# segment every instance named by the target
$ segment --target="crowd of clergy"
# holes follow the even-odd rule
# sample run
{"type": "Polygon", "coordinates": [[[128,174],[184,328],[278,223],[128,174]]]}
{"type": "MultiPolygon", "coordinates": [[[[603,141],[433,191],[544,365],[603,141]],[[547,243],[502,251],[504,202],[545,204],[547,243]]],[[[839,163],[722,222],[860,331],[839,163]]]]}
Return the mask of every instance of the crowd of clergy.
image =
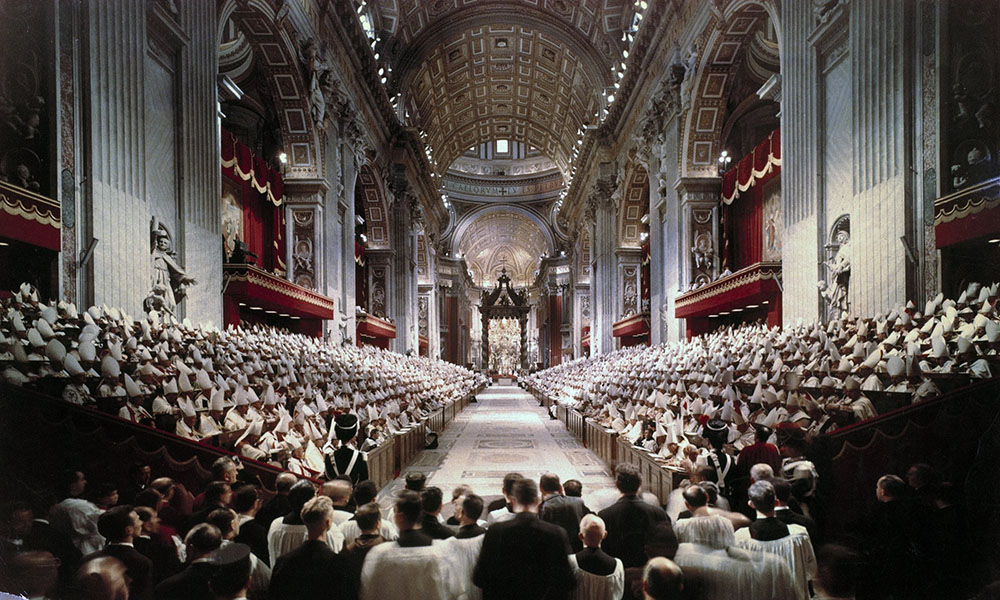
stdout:
{"type": "MultiPolygon", "coordinates": [[[[801,490],[765,462],[753,463],[743,504],[709,481],[713,467],[699,468],[662,506],[644,490],[640,469],[624,462],[614,469],[616,494],[586,493],[581,482],[545,472],[536,480],[517,473],[505,474],[495,501],[462,484],[449,492],[430,485],[422,472],[409,472],[403,489],[380,500],[374,482],[341,476],[319,484],[284,471],[268,492],[230,457],[221,457],[211,466],[212,479],[199,494],[137,462],[123,482],[91,484],[83,472],[68,470],[56,475],[54,493],[0,505],[0,590],[28,598],[52,600],[287,600],[311,599],[412,600],[811,600],[914,598],[973,598],[982,585],[970,573],[953,486],[927,465],[912,465],[903,478],[889,473],[873,489],[878,501],[861,545],[839,532],[821,532],[817,504],[799,500],[801,490]]],[[[974,598],[985,600],[1000,590],[995,584],[974,598]]]]}
{"type": "Polygon", "coordinates": [[[972,381],[1000,375],[1000,316],[997,309],[998,285],[970,284],[957,299],[934,298],[920,311],[912,302],[871,318],[847,318],[780,328],[757,323],[723,328],[679,343],[633,347],[569,362],[526,376],[524,385],[555,402],[574,409],[651,453],[665,464],[688,471],[709,455],[709,444],[700,433],[709,420],[718,420],[728,429],[727,446],[734,454],[755,442],[756,424],[769,428],[774,443],[782,432],[818,435],[877,415],[880,410],[928,400],[972,381]]]}
{"type": "Polygon", "coordinates": [[[349,413],[360,416],[359,450],[366,451],[422,422],[435,410],[473,393],[486,382],[482,376],[446,361],[389,352],[369,346],[337,345],[316,338],[262,326],[219,328],[159,317],[155,312],[136,318],[117,308],[96,305],[80,312],[71,302],[40,302],[36,291],[26,284],[0,303],[0,381],[53,395],[73,404],[98,407],[131,421],[155,426],[191,440],[223,446],[247,458],[274,464],[300,475],[316,477],[325,474],[324,456],[338,446],[332,424],[337,415],[349,413]]]}

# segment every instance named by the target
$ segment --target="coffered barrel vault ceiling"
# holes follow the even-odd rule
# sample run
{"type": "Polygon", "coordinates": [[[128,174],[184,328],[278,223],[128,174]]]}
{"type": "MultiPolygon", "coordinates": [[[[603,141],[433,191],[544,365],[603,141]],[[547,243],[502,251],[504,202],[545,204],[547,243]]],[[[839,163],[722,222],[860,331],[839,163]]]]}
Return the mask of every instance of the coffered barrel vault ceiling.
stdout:
{"type": "Polygon", "coordinates": [[[622,21],[631,17],[632,0],[374,0],[374,22],[393,67],[391,91],[402,95],[403,105],[416,111],[415,124],[423,129],[434,154],[437,171],[441,173],[473,145],[497,139],[510,139],[535,146],[566,174],[583,124],[596,124],[604,89],[614,82],[612,67],[622,62],[622,21]]]}

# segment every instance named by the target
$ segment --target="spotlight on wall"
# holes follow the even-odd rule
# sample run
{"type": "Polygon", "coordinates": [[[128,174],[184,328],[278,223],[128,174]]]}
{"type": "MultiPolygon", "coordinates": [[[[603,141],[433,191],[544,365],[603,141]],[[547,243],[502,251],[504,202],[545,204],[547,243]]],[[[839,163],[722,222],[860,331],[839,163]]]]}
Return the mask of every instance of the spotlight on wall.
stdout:
{"type": "Polygon", "coordinates": [[[278,155],[279,161],[283,164],[287,164],[288,160],[288,158],[287,153],[283,152],[282,152],[278,155]]]}

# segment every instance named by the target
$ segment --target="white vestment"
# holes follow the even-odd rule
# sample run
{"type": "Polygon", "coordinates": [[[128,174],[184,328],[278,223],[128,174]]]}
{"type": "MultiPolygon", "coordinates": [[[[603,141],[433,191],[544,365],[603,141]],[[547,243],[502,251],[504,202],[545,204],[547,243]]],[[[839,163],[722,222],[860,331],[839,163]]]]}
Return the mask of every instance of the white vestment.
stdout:
{"type": "Polygon", "coordinates": [[[445,541],[449,548],[449,553],[452,559],[455,570],[462,586],[462,598],[466,600],[482,600],[482,590],[473,583],[472,578],[474,569],[479,557],[485,535],[480,535],[471,538],[460,539],[456,537],[449,538],[445,541]]]}
{"type": "Polygon", "coordinates": [[[594,574],[579,568],[575,555],[570,555],[569,560],[571,568],[576,578],[576,586],[572,595],[573,600],[617,600],[622,598],[625,583],[623,562],[619,559],[615,558],[616,566],[615,570],[611,575],[603,576],[594,574]]]}
{"type": "Polygon", "coordinates": [[[800,600],[806,600],[810,599],[809,588],[809,581],[815,579],[817,574],[817,562],[809,536],[805,527],[795,524],[788,524],[789,536],[771,541],[762,541],[753,539],[750,534],[749,528],[742,528],[735,532],[735,539],[738,546],[755,553],[764,552],[774,554],[782,558],[789,566],[800,600]]]}
{"type": "Polygon", "coordinates": [[[680,544],[674,560],[685,574],[685,588],[698,591],[698,597],[707,600],[728,600],[734,598],[745,600],[797,600],[798,596],[789,566],[780,557],[766,553],[753,553],[736,546],[732,523],[726,518],[717,515],[680,520],[674,527],[680,544]]]}
{"type": "Polygon", "coordinates": [[[52,527],[69,536],[73,543],[84,556],[102,549],[106,542],[97,530],[97,522],[100,515],[104,512],[90,501],[80,498],[66,498],[51,508],[49,518],[52,527]]]}
{"type": "Polygon", "coordinates": [[[462,581],[457,572],[450,555],[450,545],[441,540],[435,540],[431,546],[409,547],[400,547],[397,542],[387,542],[374,546],[366,556],[362,570],[360,600],[409,600],[417,598],[424,600],[450,600],[460,598],[462,581]]]}
{"type": "MultiPolygon", "coordinates": [[[[344,538],[344,542],[345,546],[360,537],[361,531],[356,520],[348,520],[339,526],[340,531],[344,538]]],[[[392,522],[384,518],[380,519],[380,535],[387,541],[395,541],[398,537],[398,530],[392,522]]]]}
{"type": "MultiPolygon", "coordinates": [[[[308,538],[308,533],[305,525],[289,525],[283,523],[284,517],[277,517],[270,525],[267,536],[270,564],[274,565],[279,557],[301,546],[308,538]]],[[[343,536],[338,528],[332,527],[326,534],[326,544],[335,552],[340,552],[343,546],[343,536]]]]}

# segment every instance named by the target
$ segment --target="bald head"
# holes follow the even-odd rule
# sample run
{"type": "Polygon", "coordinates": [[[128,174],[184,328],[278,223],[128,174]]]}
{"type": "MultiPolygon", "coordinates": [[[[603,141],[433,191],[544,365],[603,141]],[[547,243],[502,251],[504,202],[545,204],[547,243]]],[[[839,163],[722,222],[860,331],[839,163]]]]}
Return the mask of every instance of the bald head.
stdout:
{"type": "Polygon", "coordinates": [[[104,556],[85,561],[76,573],[76,584],[82,600],[127,600],[128,596],[127,582],[125,577],[126,567],[120,560],[109,556],[104,556]]]}
{"type": "Polygon", "coordinates": [[[599,548],[603,540],[606,536],[606,524],[601,518],[593,514],[589,514],[584,516],[580,523],[580,538],[586,547],[593,548],[599,548]]]}
{"type": "Polygon", "coordinates": [[[671,560],[661,557],[657,557],[649,560],[644,567],[642,585],[645,600],[671,600],[680,598],[683,587],[683,574],[679,566],[671,560]]]}
{"type": "Polygon", "coordinates": [[[321,494],[330,498],[334,506],[341,507],[347,505],[350,499],[351,494],[353,490],[351,483],[343,480],[331,480],[322,485],[321,494]]]}
{"type": "Polygon", "coordinates": [[[291,473],[285,472],[278,475],[275,481],[275,489],[277,494],[287,495],[289,491],[297,481],[297,477],[291,473]]]}

